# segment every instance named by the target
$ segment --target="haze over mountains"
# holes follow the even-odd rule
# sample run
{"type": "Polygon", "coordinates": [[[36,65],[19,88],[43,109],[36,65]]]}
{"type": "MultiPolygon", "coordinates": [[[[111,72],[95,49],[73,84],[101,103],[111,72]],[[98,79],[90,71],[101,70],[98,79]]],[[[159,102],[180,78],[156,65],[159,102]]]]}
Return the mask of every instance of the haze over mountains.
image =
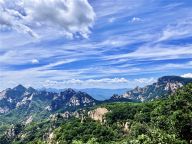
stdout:
{"type": "MultiPolygon", "coordinates": [[[[126,91],[130,90],[130,88],[118,89],[110,89],[94,88],[87,88],[83,89],[75,89],[73,90],[85,92],[92,96],[94,99],[99,100],[104,100],[108,99],[114,94],[121,95],[125,93],[126,91]]],[[[58,93],[63,91],[66,89],[62,89],[48,88],[43,88],[39,90],[44,90],[48,92],[54,92],[58,93]]]]}

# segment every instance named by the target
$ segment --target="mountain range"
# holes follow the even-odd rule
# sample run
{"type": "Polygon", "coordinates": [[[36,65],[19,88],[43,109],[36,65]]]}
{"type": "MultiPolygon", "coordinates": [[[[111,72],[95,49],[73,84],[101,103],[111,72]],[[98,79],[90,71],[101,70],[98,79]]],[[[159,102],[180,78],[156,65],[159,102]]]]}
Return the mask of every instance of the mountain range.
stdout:
{"type": "Polygon", "coordinates": [[[77,91],[74,90],[69,88],[59,93],[43,91],[38,91],[31,87],[27,88],[21,85],[19,85],[13,88],[14,89],[9,88],[5,90],[0,93],[0,113],[6,113],[11,111],[11,110],[23,108],[30,108],[33,103],[37,103],[41,104],[44,108],[46,110],[51,111],[55,111],[61,109],[65,110],[66,109],[74,108],[84,106],[95,105],[97,101],[85,92],[77,91]]]}
{"type": "Polygon", "coordinates": [[[192,78],[185,78],[177,76],[166,76],[158,79],[158,81],[150,85],[143,87],[144,88],[137,87],[132,90],[129,90],[123,94],[118,95],[116,94],[112,95],[109,99],[101,101],[95,99],[90,95],[88,93],[76,90],[69,88],[63,91],[59,92],[52,92],[44,90],[37,90],[31,87],[27,88],[21,85],[19,85],[13,88],[9,88],[0,92],[0,123],[9,125],[29,121],[39,121],[47,118],[52,114],[67,112],[75,112],[76,110],[88,107],[92,107],[99,104],[114,102],[125,102],[123,101],[137,102],[152,101],[161,98],[165,98],[169,95],[173,93],[179,88],[191,82],[192,82],[192,78]]]}

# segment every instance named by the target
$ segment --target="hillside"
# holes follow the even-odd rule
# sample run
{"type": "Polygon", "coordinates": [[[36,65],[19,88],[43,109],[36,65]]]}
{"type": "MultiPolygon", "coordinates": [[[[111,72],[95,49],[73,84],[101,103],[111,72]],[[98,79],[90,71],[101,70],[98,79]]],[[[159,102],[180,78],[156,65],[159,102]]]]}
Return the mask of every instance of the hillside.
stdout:
{"type": "Polygon", "coordinates": [[[192,84],[189,84],[178,90],[172,95],[165,99],[157,100],[151,102],[137,103],[111,103],[98,105],[94,108],[77,111],[75,115],[67,118],[63,113],[51,116],[50,118],[39,123],[31,123],[26,125],[20,124],[14,126],[0,139],[0,143],[8,144],[15,143],[36,143],[40,144],[43,143],[60,144],[64,143],[69,144],[81,144],[85,143],[90,144],[94,144],[98,143],[105,144],[112,143],[117,144],[121,143],[136,144],[153,144],[157,143],[168,144],[188,144],[192,139],[191,125],[192,119],[192,84]],[[97,107],[100,108],[96,115],[103,115],[104,121],[94,121],[90,115],[97,107]],[[108,110],[101,114],[101,108],[107,109],[108,110]]]}

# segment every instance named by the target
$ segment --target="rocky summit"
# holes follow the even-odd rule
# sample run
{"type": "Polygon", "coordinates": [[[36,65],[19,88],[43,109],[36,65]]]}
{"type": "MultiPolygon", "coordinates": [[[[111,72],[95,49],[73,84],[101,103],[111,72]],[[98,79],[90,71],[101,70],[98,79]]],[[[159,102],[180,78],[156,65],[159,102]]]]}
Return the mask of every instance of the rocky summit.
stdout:
{"type": "Polygon", "coordinates": [[[179,88],[180,88],[184,85],[188,84],[188,83],[192,82],[192,78],[185,78],[178,76],[166,76],[159,78],[156,82],[150,85],[148,85],[142,88],[141,87],[137,87],[132,90],[126,92],[125,94],[121,95],[113,95],[111,98],[111,100],[115,101],[126,100],[126,99],[128,100],[143,101],[147,101],[156,99],[165,97],[173,93],[179,88]]]}

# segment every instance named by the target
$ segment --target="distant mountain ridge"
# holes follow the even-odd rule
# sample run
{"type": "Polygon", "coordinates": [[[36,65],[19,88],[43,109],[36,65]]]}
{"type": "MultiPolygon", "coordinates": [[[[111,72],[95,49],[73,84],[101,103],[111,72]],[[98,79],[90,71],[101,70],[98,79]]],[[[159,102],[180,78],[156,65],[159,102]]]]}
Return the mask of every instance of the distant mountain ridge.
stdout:
{"type": "MultiPolygon", "coordinates": [[[[87,88],[83,89],[75,89],[73,90],[84,92],[92,96],[94,99],[99,100],[106,100],[110,98],[113,94],[117,94],[119,95],[123,94],[127,91],[131,89],[129,88],[113,89],[96,88],[95,88],[87,88]]],[[[47,88],[42,88],[38,90],[43,91],[52,92],[59,93],[65,90],[65,89],[48,88],[47,88]]]]}
{"type": "Polygon", "coordinates": [[[124,93],[129,90],[130,90],[129,88],[115,89],[110,89],[94,88],[88,88],[84,89],[81,89],[79,90],[87,93],[93,97],[94,98],[98,100],[108,100],[113,94],[117,94],[120,95],[124,93]]]}
{"type": "Polygon", "coordinates": [[[173,93],[179,88],[180,88],[185,85],[192,82],[192,78],[185,78],[178,76],[166,76],[159,78],[156,82],[150,85],[143,87],[144,88],[136,87],[135,89],[128,91],[122,95],[114,95],[109,99],[115,101],[119,101],[123,99],[124,100],[129,99],[127,100],[145,101],[152,100],[160,98],[165,97],[173,93]]]}

